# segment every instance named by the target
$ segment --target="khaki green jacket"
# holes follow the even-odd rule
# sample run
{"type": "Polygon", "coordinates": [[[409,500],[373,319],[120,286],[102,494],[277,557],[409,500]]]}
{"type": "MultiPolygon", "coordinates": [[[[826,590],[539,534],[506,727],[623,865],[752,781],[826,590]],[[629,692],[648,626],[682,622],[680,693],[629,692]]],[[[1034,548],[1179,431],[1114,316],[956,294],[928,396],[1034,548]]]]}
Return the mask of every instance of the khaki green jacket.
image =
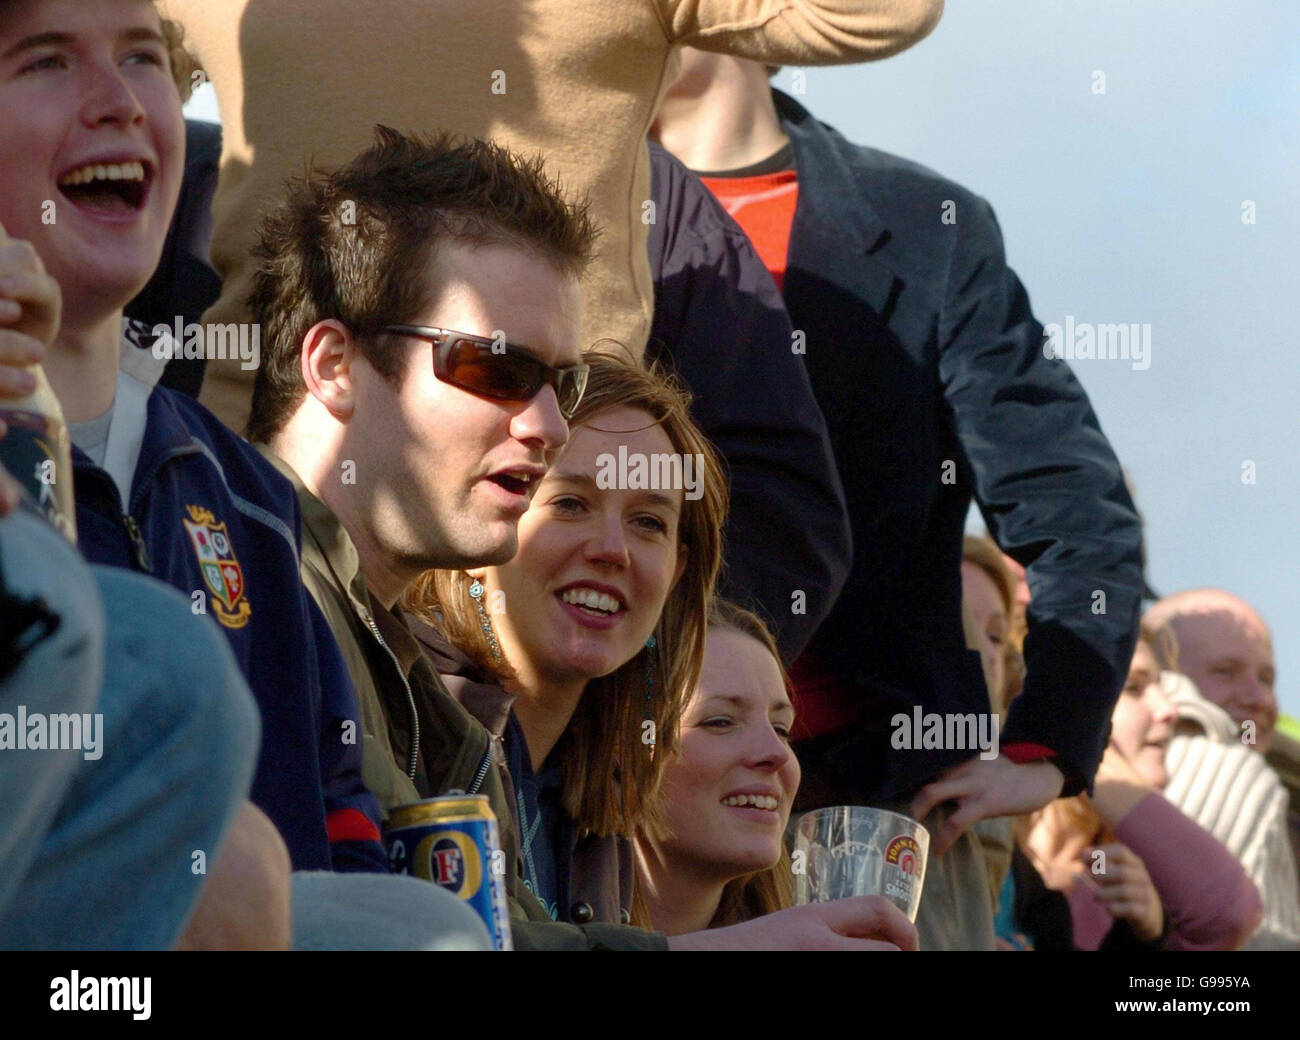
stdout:
{"type": "Polygon", "coordinates": [[[665,936],[626,926],[609,924],[570,925],[553,922],[522,882],[522,866],[510,807],[493,760],[492,736],[449,693],[402,620],[371,599],[361,574],[358,554],[345,529],[330,510],[305,487],[296,473],[263,445],[258,448],[296,488],[302,515],[302,578],[333,632],[357,692],[363,729],[363,781],[376,795],[385,814],[393,807],[456,790],[486,795],[498,820],[502,849],[513,868],[506,877],[515,949],[666,949],[665,936]]]}

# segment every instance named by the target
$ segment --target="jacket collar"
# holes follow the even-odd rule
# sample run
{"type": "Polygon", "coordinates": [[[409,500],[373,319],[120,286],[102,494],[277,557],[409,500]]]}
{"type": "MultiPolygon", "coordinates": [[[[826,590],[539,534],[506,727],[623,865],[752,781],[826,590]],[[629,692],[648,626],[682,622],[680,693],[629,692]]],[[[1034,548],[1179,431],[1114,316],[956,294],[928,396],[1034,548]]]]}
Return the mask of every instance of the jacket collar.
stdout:
{"type": "MultiPolygon", "coordinates": [[[[156,392],[166,361],[152,350],[155,339],[146,325],[124,317],[119,345],[119,371],[140,383],[148,393],[143,434],[131,482],[131,493],[122,505],[128,512],[139,488],[149,486],[157,469],[171,457],[201,452],[193,435],[170,394],[156,392]]],[[[84,471],[98,467],[74,445],[72,456],[76,467],[84,471]]]]}
{"type": "Polygon", "coordinates": [[[504,734],[512,707],[516,697],[497,683],[489,680],[475,664],[436,628],[414,615],[407,613],[402,615],[412,634],[420,643],[431,664],[440,675],[449,692],[474,718],[495,736],[500,737],[504,734]]]}
{"type": "Polygon", "coordinates": [[[337,586],[346,590],[355,611],[369,617],[372,607],[370,597],[361,573],[359,555],[345,528],[328,506],[307,488],[295,470],[266,444],[257,443],[252,446],[262,455],[291,483],[299,503],[304,537],[319,553],[337,586]]]}
{"type": "Polygon", "coordinates": [[[160,392],[156,386],[149,396],[145,436],[142,443],[136,472],[140,473],[163,457],[188,450],[196,452],[200,450],[194,443],[194,437],[171,396],[160,392]]]}
{"type": "Polygon", "coordinates": [[[178,457],[199,454],[202,450],[171,399],[167,395],[153,392],[148,399],[145,431],[131,482],[131,490],[127,499],[123,502],[116,484],[106,471],[91,459],[76,445],[72,445],[71,458],[76,472],[84,476],[92,472],[99,474],[105,488],[118,500],[118,509],[130,513],[144,490],[152,487],[161,468],[170,460],[178,457]]]}
{"type": "Polygon", "coordinates": [[[410,679],[414,669],[424,656],[421,645],[412,635],[407,625],[404,614],[398,609],[390,610],[372,600],[373,617],[376,627],[380,630],[381,636],[396,657],[403,673],[410,679]]]}
{"type": "MultiPolygon", "coordinates": [[[[847,252],[860,256],[873,252],[884,244],[890,233],[864,191],[852,189],[857,179],[844,154],[849,144],[833,129],[819,122],[804,108],[783,92],[773,89],[773,98],[782,128],[793,143],[799,187],[793,228],[801,231],[801,244],[810,255],[837,256],[847,252]],[[845,208],[851,206],[852,218],[845,220],[845,208]]],[[[793,229],[791,251],[795,248],[793,229]]]]}

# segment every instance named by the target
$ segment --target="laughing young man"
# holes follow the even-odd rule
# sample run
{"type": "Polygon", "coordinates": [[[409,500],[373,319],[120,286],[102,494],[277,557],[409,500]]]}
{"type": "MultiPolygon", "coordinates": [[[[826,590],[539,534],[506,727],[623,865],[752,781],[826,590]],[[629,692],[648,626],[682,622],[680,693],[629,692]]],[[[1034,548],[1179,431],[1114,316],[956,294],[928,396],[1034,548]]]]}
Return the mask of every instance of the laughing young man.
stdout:
{"type": "MultiPolygon", "coordinates": [[[[4,0],[0,10],[0,225],[32,246],[62,291],[62,319],[43,365],[73,433],[79,547],[92,562],[143,571],[182,590],[195,614],[205,614],[226,639],[261,711],[262,745],[250,795],[284,837],[295,871],[295,918],[299,945],[329,945],[338,937],[335,918],[314,917],[307,907],[329,908],[374,889],[370,879],[336,879],[329,871],[387,873],[386,859],[378,840],[378,805],[361,782],[355,696],[338,649],[299,578],[297,504],[291,488],[260,455],[189,398],[155,386],[163,364],[146,329],[123,322],[122,308],[147,282],[159,258],[179,189],[184,161],[184,130],[175,56],[180,53],[178,32],[145,0],[4,0]]],[[[422,886],[404,917],[427,915],[431,935],[445,919],[461,944],[476,945],[475,928],[452,900],[428,899],[422,886]]],[[[381,878],[389,894],[411,893],[405,879],[381,878]]],[[[0,283],[0,294],[22,289],[0,283]]]]}

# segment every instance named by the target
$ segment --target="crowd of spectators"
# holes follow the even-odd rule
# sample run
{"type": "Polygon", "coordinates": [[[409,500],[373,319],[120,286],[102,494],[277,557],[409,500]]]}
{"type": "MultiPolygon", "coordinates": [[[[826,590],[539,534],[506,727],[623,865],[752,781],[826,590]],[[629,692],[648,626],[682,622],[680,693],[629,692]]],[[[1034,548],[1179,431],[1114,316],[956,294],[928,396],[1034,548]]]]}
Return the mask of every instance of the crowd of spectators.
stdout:
{"type": "Polygon", "coordinates": [[[497,820],[514,949],[1270,949],[1299,947],[1297,743],[1279,730],[1270,629],[1249,603],[1218,588],[1182,591],[1148,609],[1141,523],[1119,462],[1069,365],[1050,356],[988,202],[928,168],[847,140],[768,82],[774,66],[880,60],[921,40],[940,18],[942,0],[656,0],[642,5],[512,0],[344,5],[334,0],[0,0],[0,451],[0,831],[0,948],[489,949],[481,918],[444,888],[395,872],[382,840],[394,809],[452,792],[485,796],[497,820]],[[789,831],[798,812],[843,804],[910,814],[932,838],[915,923],[880,894],[794,907],[789,831]],[[898,719],[992,719],[995,747],[899,740],[898,719]],[[205,79],[216,85],[223,126],[184,121],[182,102],[205,79]],[[48,488],[71,482],[76,516],[56,531],[48,488]],[[347,52],[305,75],[284,54],[347,52]],[[989,534],[965,533],[975,505],[989,534]]]}

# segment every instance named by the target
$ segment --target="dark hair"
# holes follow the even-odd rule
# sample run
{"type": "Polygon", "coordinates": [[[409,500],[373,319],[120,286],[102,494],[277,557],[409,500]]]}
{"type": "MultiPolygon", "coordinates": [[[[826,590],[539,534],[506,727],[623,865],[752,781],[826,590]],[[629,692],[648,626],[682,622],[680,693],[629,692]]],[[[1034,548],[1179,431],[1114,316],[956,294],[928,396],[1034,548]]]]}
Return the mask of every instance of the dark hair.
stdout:
{"type": "MultiPolygon", "coordinates": [[[[681,714],[699,678],[703,659],[706,629],[722,560],[724,528],[729,500],[726,474],[714,449],[689,416],[690,395],[670,374],[654,365],[648,370],[610,353],[585,352],[583,359],[590,367],[587,387],[569,427],[596,426],[605,412],[622,407],[644,410],[668,437],[674,452],[699,457],[702,497],[683,501],[678,539],[688,550],[683,576],[669,593],[655,631],[656,649],[645,649],[611,673],[588,681],[578,706],[555,749],[564,762],[564,809],[583,831],[631,836],[638,827],[657,831],[663,820],[657,796],[665,760],[676,751],[681,714]],[[657,744],[654,755],[648,755],[642,727],[648,712],[654,721],[657,744]],[[647,687],[647,664],[655,676],[653,691],[647,687]]],[[[468,591],[472,580],[462,571],[429,570],[414,581],[403,598],[405,608],[438,628],[487,674],[501,681],[512,674],[509,662],[495,663],[468,591]]]]}
{"type": "Polygon", "coordinates": [[[384,325],[413,322],[428,303],[429,285],[412,273],[427,268],[443,241],[512,245],[530,251],[576,278],[591,260],[596,234],[585,204],[568,201],[537,158],[523,158],[494,143],[447,134],[421,137],[377,126],[375,144],[337,171],[310,170],[287,186],[287,198],[264,215],[255,252],[256,266],[249,301],[253,321],[260,323],[263,359],[255,384],[248,434],[251,440],[270,440],[296,410],[306,392],[300,369],[301,343],[310,327],[331,317],[345,324],[358,339],[362,355],[385,379],[400,381],[402,353],[382,349],[375,341],[384,325]]]}

